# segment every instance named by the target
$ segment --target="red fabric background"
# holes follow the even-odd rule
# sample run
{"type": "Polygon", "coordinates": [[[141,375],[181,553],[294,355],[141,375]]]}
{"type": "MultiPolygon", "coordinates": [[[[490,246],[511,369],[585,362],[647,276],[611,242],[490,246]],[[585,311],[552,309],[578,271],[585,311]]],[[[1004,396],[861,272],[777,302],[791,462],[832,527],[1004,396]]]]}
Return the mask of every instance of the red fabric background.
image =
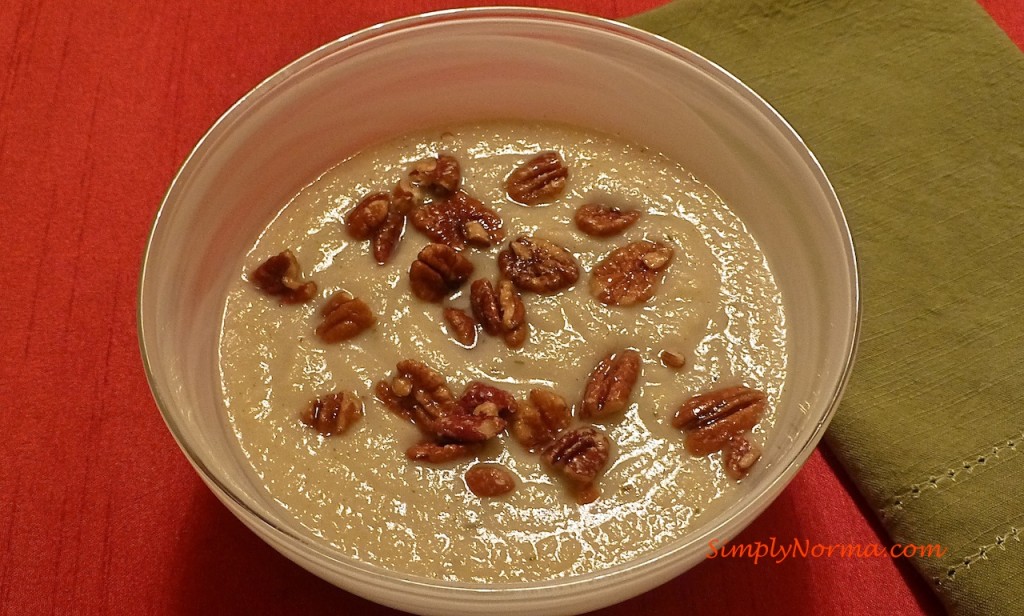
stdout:
{"type": "MultiPolygon", "coordinates": [[[[234,101],[276,69],[322,43],[378,21],[457,4],[446,0],[254,1],[238,4],[215,0],[140,3],[117,0],[4,0],[0,13],[0,325],[0,614],[83,613],[250,613],[333,612],[381,615],[394,613],[343,592],[302,571],[261,542],[230,515],[203,486],[173,442],[151,398],[141,366],[135,331],[136,280],[149,226],[172,176],[198,138],[234,101]]],[[[889,559],[849,560],[836,558],[755,565],[745,560],[714,560],[641,597],[600,612],[608,616],[714,607],[724,612],[808,614],[937,613],[942,609],[907,563],[889,559]]],[[[800,539],[828,544],[885,542],[884,536],[826,451],[818,451],[785,492],[738,540],[800,539]]],[[[545,0],[536,4],[620,17],[658,5],[662,0],[545,0]]],[[[1024,0],[983,0],[983,4],[1020,46],[1024,47],[1024,0]]]]}

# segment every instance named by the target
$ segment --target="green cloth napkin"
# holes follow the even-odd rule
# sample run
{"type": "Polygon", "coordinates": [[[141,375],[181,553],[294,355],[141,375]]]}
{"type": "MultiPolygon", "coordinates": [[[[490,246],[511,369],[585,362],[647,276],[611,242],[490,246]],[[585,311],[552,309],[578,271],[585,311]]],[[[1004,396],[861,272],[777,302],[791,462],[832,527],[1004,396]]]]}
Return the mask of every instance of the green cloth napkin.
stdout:
{"type": "MultiPolygon", "coordinates": [[[[863,328],[857,365],[826,439],[896,543],[943,544],[946,556],[913,560],[952,612],[960,614],[1024,614],[1024,259],[1024,56],[973,0],[820,0],[680,0],[627,21],[677,42],[715,61],[756,90],[794,126],[817,156],[836,189],[851,226],[862,272],[863,328]]],[[[843,537],[810,539],[841,542],[843,537]]]]}

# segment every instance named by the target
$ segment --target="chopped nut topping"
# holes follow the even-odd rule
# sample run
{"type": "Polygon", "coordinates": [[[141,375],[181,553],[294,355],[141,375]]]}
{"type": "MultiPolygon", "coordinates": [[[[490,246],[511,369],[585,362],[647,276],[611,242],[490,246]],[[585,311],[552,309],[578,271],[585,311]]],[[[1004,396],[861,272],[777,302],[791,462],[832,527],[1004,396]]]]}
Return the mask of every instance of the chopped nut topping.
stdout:
{"type": "Polygon", "coordinates": [[[593,271],[590,287],[591,293],[603,304],[625,306],[646,302],[654,295],[666,269],[673,256],[673,250],[669,245],[645,240],[631,243],[615,250],[602,260],[593,271]]]}
{"type": "Polygon", "coordinates": [[[579,279],[579,268],[575,259],[567,250],[549,241],[523,235],[510,242],[509,246],[499,254],[499,267],[503,275],[513,281],[517,288],[542,294],[552,294],[571,286],[579,279]]]}
{"type": "Polygon", "coordinates": [[[638,352],[628,349],[616,354],[611,354],[602,359],[591,373],[584,392],[579,415],[584,418],[602,418],[621,412],[627,408],[629,399],[640,372],[641,358],[638,352]]]}
{"type": "Polygon", "coordinates": [[[739,480],[745,477],[753,466],[761,458],[761,451],[759,447],[743,436],[734,436],[728,441],[723,450],[723,460],[726,473],[735,480],[739,480]]]}
{"type": "Polygon", "coordinates": [[[310,402],[300,415],[301,422],[315,429],[321,434],[327,436],[344,433],[363,416],[363,404],[355,394],[347,391],[329,394],[321,398],[317,398],[310,402]]]}
{"type": "Polygon", "coordinates": [[[465,347],[470,348],[475,345],[477,334],[476,323],[471,316],[461,309],[453,308],[446,308],[444,311],[444,317],[448,325],[449,332],[458,343],[465,347]]]}
{"type": "Polygon", "coordinates": [[[497,293],[488,279],[478,279],[470,286],[470,298],[472,311],[481,324],[485,332],[491,335],[501,335],[509,348],[517,348],[523,345],[528,335],[528,327],[525,316],[525,307],[518,293],[509,280],[499,280],[497,293]]]}
{"type": "Polygon", "coordinates": [[[461,250],[467,242],[477,246],[489,246],[500,242],[505,236],[502,220],[498,214],[464,191],[459,190],[447,197],[435,200],[414,210],[409,217],[413,226],[433,241],[447,245],[457,250],[461,250]]]}
{"type": "Polygon", "coordinates": [[[476,464],[465,473],[465,481],[467,486],[474,495],[483,498],[487,498],[499,496],[509,493],[515,489],[515,479],[513,474],[504,466],[497,464],[476,464]]]}
{"type": "Polygon", "coordinates": [[[459,288],[473,272],[473,265],[468,259],[447,245],[434,243],[427,246],[420,252],[410,269],[410,285],[415,296],[427,302],[439,302],[459,288]]]}
{"type": "Polygon", "coordinates": [[[623,210],[619,208],[597,203],[589,203],[581,206],[575,214],[575,221],[578,228],[586,234],[596,237],[609,237],[620,233],[633,224],[640,218],[641,214],[639,210],[623,210]]]}
{"type": "Polygon", "coordinates": [[[686,365],[686,359],[684,355],[673,352],[664,349],[660,354],[660,359],[663,365],[674,370],[680,370],[686,365]]]}
{"type": "Polygon", "coordinates": [[[611,442],[604,433],[592,427],[582,427],[564,433],[543,452],[542,459],[551,468],[570,481],[577,496],[577,501],[583,504],[594,501],[599,493],[595,490],[594,481],[607,465],[611,450],[611,442]]]}
{"type": "Polygon", "coordinates": [[[286,250],[281,253],[266,260],[252,272],[251,279],[254,285],[266,294],[279,297],[281,302],[286,304],[305,303],[317,294],[317,285],[311,281],[301,281],[301,270],[296,258],[290,250],[286,250]]]}
{"type": "Polygon", "coordinates": [[[564,191],[569,171],[561,157],[557,152],[550,151],[541,153],[514,170],[506,180],[506,189],[510,198],[522,204],[533,205],[554,201],[564,191]]]}
{"type": "Polygon", "coordinates": [[[678,410],[672,422],[673,426],[687,432],[686,448],[695,455],[706,455],[724,448],[730,439],[754,427],[763,415],[767,402],[764,392],[743,386],[720,389],[695,396],[686,401],[678,410]]]}
{"type": "Polygon", "coordinates": [[[337,343],[351,338],[375,324],[375,318],[367,305],[360,299],[355,298],[346,291],[338,291],[331,296],[321,310],[323,321],[315,330],[317,335],[324,341],[328,343],[337,343]]]}
{"type": "Polygon", "coordinates": [[[550,389],[537,388],[530,391],[526,401],[517,402],[510,426],[510,431],[517,441],[525,447],[532,449],[545,446],[552,441],[559,432],[567,427],[571,418],[571,410],[565,399],[550,389]]]}
{"type": "Polygon", "coordinates": [[[411,460],[439,464],[453,461],[457,459],[474,456],[479,448],[475,445],[463,444],[439,444],[428,441],[424,441],[410,447],[406,452],[406,457],[411,460]]]}

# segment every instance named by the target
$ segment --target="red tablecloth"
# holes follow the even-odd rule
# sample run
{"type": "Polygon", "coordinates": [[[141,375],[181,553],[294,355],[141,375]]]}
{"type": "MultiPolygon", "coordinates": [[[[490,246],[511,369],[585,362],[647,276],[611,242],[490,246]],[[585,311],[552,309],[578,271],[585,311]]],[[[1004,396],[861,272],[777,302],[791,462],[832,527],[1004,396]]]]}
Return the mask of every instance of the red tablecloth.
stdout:
{"type": "MultiPolygon", "coordinates": [[[[143,3],[120,0],[3,0],[0,13],[0,275],[3,290],[0,308],[0,614],[81,613],[393,613],[328,585],[279,556],[236,521],[203,486],[169,435],[149,394],[134,333],[137,277],[148,228],[172,176],[198,138],[238,98],[279,67],[324,42],[379,21],[457,4],[447,0],[253,1],[240,4],[207,0],[143,3]]],[[[940,606],[907,563],[886,558],[863,560],[826,558],[772,563],[716,559],[643,596],[600,612],[609,615],[664,613],[715,606],[725,613],[852,614],[941,612],[940,606]]],[[[806,539],[822,544],[886,542],[884,535],[826,451],[818,451],[785,492],[737,541],[806,539]]],[[[535,4],[620,17],[661,4],[661,0],[541,0],[535,4]]],[[[1019,45],[1024,47],[1024,0],[983,0],[984,5],[1019,45]]]]}

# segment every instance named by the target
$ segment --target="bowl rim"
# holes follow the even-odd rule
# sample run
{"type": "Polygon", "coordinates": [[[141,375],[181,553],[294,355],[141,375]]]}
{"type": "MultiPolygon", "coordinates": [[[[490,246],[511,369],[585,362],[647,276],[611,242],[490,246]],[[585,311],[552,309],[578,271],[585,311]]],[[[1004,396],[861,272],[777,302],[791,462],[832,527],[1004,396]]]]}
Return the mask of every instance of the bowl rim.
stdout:
{"type": "Polygon", "coordinates": [[[269,540],[258,529],[270,533],[279,552],[281,542],[335,571],[358,572],[373,576],[376,585],[418,586],[424,591],[459,591],[463,596],[542,591],[546,589],[578,589],[655,566],[693,545],[708,545],[707,538],[730,540],[776,499],[817,446],[835,413],[852,371],[861,336],[862,302],[859,265],[849,225],[833,187],[816,157],[793,127],[768,102],[721,66],[680,44],[663,37],[617,21],[565,10],[525,7],[495,6],[448,9],[428,12],[379,23],[334,39],[295,59],[266,78],[231,105],[200,138],[176,172],[153,219],[146,242],[137,288],[136,322],[139,345],[148,385],[166,426],[193,468],[212,492],[239,517],[264,541],[269,540]],[[168,402],[161,397],[153,366],[155,344],[146,326],[144,311],[147,275],[159,225],[196,163],[233,121],[288,78],[326,57],[375,38],[426,25],[498,18],[589,28],[620,36],[639,44],[670,55],[712,75],[758,109],[793,146],[817,180],[842,238],[845,256],[849,264],[849,293],[853,300],[851,323],[846,332],[847,345],[842,370],[825,410],[800,446],[777,464],[785,466],[757,493],[745,494],[738,503],[713,526],[691,536],[682,537],[629,562],[582,574],[529,582],[457,582],[398,572],[342,554],[323,544],[275,523],[251,508],[225,484],[190,445],[177,424],[168,402]],[[735,523],[743,515],[749,520],[727,533],[720,532],[735,523]]]}

